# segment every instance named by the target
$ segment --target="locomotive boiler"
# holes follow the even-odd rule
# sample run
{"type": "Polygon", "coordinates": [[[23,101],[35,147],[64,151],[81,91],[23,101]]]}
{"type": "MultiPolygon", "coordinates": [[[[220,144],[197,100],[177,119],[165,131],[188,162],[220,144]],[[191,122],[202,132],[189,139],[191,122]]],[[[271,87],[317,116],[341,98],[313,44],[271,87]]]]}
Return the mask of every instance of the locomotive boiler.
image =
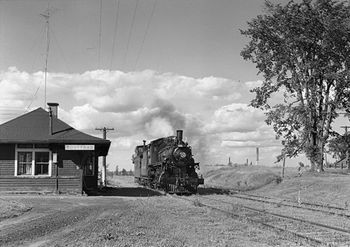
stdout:
{"type": "Polygon", "coordinates": [[[197,186],[204,183],[204,179],[198,176],[197,171],[199,168],[199,164],[194,161],[191,148],[188,144],[183,141],[183,130],[177,130],[177,135],[157,139],[146,145],[146,141],[143,141],[143,145],[140,145],[135,148],[135,153],[132,158],[134,166],[135,180],[139,184],[147,186],[154,189],[160,189],[170,193],[175,193],[180,194],[187,193],[191,194],[197,192],[197,186]]]}

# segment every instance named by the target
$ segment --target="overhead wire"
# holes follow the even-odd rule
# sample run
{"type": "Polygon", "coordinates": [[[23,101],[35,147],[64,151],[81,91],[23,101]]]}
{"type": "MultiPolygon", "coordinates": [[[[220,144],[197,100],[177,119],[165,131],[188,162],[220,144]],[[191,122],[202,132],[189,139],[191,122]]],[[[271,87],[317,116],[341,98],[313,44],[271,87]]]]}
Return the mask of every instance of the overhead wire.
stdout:
{"type": "Polygon", "coordinates": [[[41,81],[38,87],[35,92],[31,101],[26,108],[26,111],[28,111],[32,104],[34,100],[35,99],[38,92],[41,86],[42,82],[41,81]]]}
{"type": "Polygon", "coordinates": [[[49,56],[50,42],[50,21],[50,1],[48,0],[48,3],[47,14],[40,14],[46,19],[47,31],[47,45],[46,50],[45,67],[45,71],[44,78],[45,82],[44,99],[44,107],[46,106],[47,98],[47,81],[48,63],[49,56]]]}
{"type": "Polygon", "coordinates": [[[23,111],[23,108],[22,107],[12,106],[8,106],[0,105],[0,111],[1,109],[1,108],[5,108],[5,110],[9,110],[14,109],[14,110],[18,109],[22,109],[23,111]]]}
{"type": "Polygon", "coordinates": [[[18,116],[24,113],[24,111],[19,111],[16,113],[17,112],[13,112],[3,113],[4,112],[0,113],[0,116],[18,116]]]}
{"type": "Polygon", "coordinates": [[[35,58],[31,60],[31,64],[30,71],[33,71],[35,66],[37,62],[39,57],[41,56],[39,51],[38,51],[38,47],[41,49],[39,46],[43,44],[39,42],[39,41],[44,39],[45,35],[46,27],[43,27],[41,32],[40,35],[38,35],[34,42],[35,43],[31,46],[30,51],[31,51],[33,55],[30,57],[34,57],[35,58]]]}
{"type": "Polygon", "coordinates": [[[128,38],[127,43],[126,51],[124,55],[123,61],[123,65],[126,65],[126,60],[129,48],[131,36],[135,21],[136,17],[137,8],[138,6],[139,0],[136,0],[136,2],[133,13],[132,21],[131,26],[129,30],[128,38]]]}
{"type": "MultiPolygon", "coordinates": [[[[46,28],[46,37],[47,41],[45,63],[45,69],[44,67],[45,73],[45,79],[44,77],[45,85],[45,90],[44,95],[45,93],[44,99],[45,97],[44,109],[46,105],[46,86],[47,74],[48,60],[50,45],[50,34],[52,34],[54,35],[53,31],[50,27],[49,19],[52,15],[53,11],[54,13],[56,9],[52,9],[50,6],[50,0],[47,0],[47,8],[45,12],[40,14],[40,16],[44,17],[46,21],[46,27],[41,35],[39,39],[41,38],[46,28]]],[[[33,96],[31,101],[27,106],[25,109],[27,112],[28,110],[32,104],[41,86],[42,82],[41,82],[37,88],[33,96]]],[[[36,60],[35,58],[34,63],[32,63],[32,67],[36,62],[36,60]]]]}
{"type": "Polygon", "coordinates": [[[116,12],[116,16],[114,30],[113,40],[112,47],[112,55],[110,63],[110,71],[112,68],[112,64],[114,59],[115,47],[116,38],[118,29],[119,10],[119,5],[120,1],[118,0],[116,0],[117,7],[116,12]]]}
{"type": "Polygon", "coordinates": [[[7,120],[7,118],[11,117],[15,117],[20,115],[24,113],[25,113],[25,109],[22,107],[0,106],[0,117],[2,121],[3,120],[7,120]],[[3,118],[1,118],[1,117],[5,117],[5,119],[3,118]]]}
{"type": "Polygon", "coordinates": [[[54,32],[52,27],[50,30],[50,31],[55,42],[57,46],[59,51],[61,54],[66,70],[69,72],[69,69],[67,59],[66,59],[63,51],[54,32]]]}
{"type": "MultiPolygon", "coordinates": [[[[34,101],[39,90],[41,86],[42,82],[43,81],[41,81],[38,86],[30,102],[25,109],[25,111],[29,111],[28,110],[34,101]]],[[[38,38],[38,40],[42,39],[44,36],[46,30],[47,32],[47,28],[46,25],[45,25],[42,30],[41,34],[38,38]]],[[[37,59],[34,59],[34,63],[32,63],[32,67],[35,64],[37,59]]],[[[37,40],[36,43],[39,43],[37,40]]],[[[33,49],[34,51],[35,53],[35,49],[33,49]]]]}
{"type": "Polygon", "coordinates": [[[100,0],[99,20],[99,31],[98,48],[98,66],[100,69],[100,63],[101,51],[101,47],[102,31],[102,0],[100,0]]]}
{"type": "Polygon", "coordinates": [[[135,70],[137,66],[141,55],[146,38],[147,37],[151,22],[153,18],[156,7],[157,1],[159,0],[154,0],[152,9],[151,14],[148,20],[146,28],[141,45],[139,51],[138,51],[134,68],[135,70]]]}

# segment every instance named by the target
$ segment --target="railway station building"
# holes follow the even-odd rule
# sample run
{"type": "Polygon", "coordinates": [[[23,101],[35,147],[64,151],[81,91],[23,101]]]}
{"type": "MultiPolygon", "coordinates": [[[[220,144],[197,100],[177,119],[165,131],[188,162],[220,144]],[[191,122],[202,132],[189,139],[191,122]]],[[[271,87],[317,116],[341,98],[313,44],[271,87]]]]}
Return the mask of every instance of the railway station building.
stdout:
{"type": "Polygon", "coordinates": [[[43,192],[65,192],[81,193],[98,188],[98,156],[107,156],[111,141],[86,134],[73,128],[58,118],[58,103],[49,103],[49,111],[39,108],[0,125],[0,191],[43,192]]]}

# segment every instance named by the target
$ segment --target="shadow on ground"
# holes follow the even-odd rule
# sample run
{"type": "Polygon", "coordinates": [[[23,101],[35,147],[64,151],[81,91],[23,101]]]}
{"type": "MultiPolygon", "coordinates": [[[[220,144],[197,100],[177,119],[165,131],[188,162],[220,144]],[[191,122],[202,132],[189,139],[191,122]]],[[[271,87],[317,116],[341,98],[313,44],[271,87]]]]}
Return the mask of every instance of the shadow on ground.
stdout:
{"type": "Polygon", "coordinates": [[[88,197],[89,196],[116,196],[137,197],[146,197],[157,196],[161,196],[164,194],[160,192],[159,192],[149,189],[141,187],[105,187],[95,191],[91,191],[87,192],[88,197]]]}
{"type": "Polygon", "coordinates": [[[228,189],[218,188],[208,187],[204,187],[206,188],[199,187],[198,190],[198,194],[200,195],[204,195],[221,194],[219,195],[226,194],[230,194],[230,190],[228,189]]]}

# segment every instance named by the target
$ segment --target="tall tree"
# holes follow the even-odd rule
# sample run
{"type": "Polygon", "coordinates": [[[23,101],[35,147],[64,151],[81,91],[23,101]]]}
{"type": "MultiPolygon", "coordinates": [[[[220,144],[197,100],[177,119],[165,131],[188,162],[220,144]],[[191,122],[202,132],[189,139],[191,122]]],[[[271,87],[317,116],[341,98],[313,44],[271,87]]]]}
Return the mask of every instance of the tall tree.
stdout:
{"type": "Polygon", "coordinates": [[[123,168],[121,172],[121,175],[124,176],[128,175],[126,170],[123,168]]]}
{"type": "Polygon", "coordinates": [[[329,150],[329,152],[333,154],[333,157],[341,160],[342,159],[347,158],[348,151],[350,148],[350,134],[346,133],[345,135],[341,135],[337,134],[334,138],[329,141],[329,146],[328,144],[329,150]]]}
{"type": "Polygon", "coordinates": [[[115,175],[119,175],[119,166],[117,164],[115,171],[115,175]]]}
{"type": "Polygon", "coordinates": [[[265,1],[265,13],[260,15],[248,22],[248,29],[241,30],[241,34],[247,36],[250,40],[241,53],[244,59],[252,61],[264,77],[262,85],[252,90],[256,95],[250,105],[266,111],[267,117],[266,122],[274,127],[276,137],[282,139],[283,149],[280,158],[284,155],[292,157],[304,151],[311,162],[312,171],[318,168],[323,171],[323,151],[332,130],[332,124],[337,115],[337,109],[345,109],[349,114],[350,98],[350,8],[348,2],[329,0],[303,0],[298,3],[291,1],[287,5],[275,4],[265,1]],[[276,104],[272,103],[271,98],[275,93],[283,94],[284,99],[276,104]]]}

